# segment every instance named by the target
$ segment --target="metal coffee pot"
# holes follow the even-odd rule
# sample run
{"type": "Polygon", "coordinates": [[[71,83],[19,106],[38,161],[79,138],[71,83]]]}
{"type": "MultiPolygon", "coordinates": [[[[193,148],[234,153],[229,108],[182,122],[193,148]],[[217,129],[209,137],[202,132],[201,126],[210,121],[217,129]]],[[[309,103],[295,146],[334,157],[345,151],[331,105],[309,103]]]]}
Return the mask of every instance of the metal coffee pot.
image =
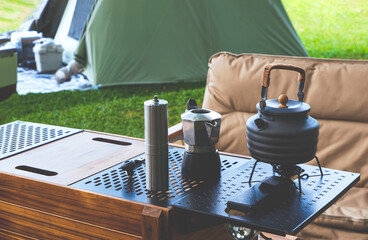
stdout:
{"type": "Polygon", "coordinates": [[[313,118],[308,115],[311,106],[303,102],[304,95],[303,91],[305,80],[305,71],[301,68],[288,65],[279,65],[269,65],[265,67],[262,83],[261,101],[257,105],[258,113],[247,120],[246,124],[246,128],[249,154],[256,160],[273,164],[293,165],[310,161],[315,157],[317,147],[319,131],[319,123],[313,118]],[[299,73],[299,79],[298,100],[288,100],[287,95],[282,95],[277,99],[271,99],[267,100],[267,90],[270,84],[270,74],[273,69],[281,69],[295,71],[299,73]]]}
{"type": "Polygon", "coordinates": [[[214,179],[219,178],[221,165],[218,152],[215,147],[215,145],[218,141],[219,137],[221,121],[221,116],[219,113],[206,109],[198,109],[197,105],[194,100],[190,99],[188,103],[188,108],[186,112],[181,115],[183,128],[183,133],[185,145],[185,149],[182,167],[182,177],[186,179],[197,180],[214,179]]]}

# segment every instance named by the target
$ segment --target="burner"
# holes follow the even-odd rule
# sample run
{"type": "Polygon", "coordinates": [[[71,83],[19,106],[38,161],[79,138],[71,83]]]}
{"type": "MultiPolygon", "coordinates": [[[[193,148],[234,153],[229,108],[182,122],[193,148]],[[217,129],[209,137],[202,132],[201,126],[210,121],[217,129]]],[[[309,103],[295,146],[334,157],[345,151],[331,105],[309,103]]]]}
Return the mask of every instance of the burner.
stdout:
{"type": "MultiPolygon", "coordinates": [[[[308,179],[310,175],[306,174],[300,175],[305,171],[301,167],[295,164],[271,164],[273,167],[273,176],[272,176],[261,181],[255,185],[251,186],[252,179],[256,166],[259,161],[256,160],[253,166],[252,171],[249,178],[249,184],[251,188],[246,191],[244,195],[237,199],[233,201],[228,201],[227,205],[230,209],[248,212],[260,207],[270,204],[270,200],[274,201],[276,197],[279,198],[286,197],[290,194],[294,193],[296,188],[300,195],[303,195],[301,183],[301,179],[308,179]],[[298,177],[298,187],[295,185],[294,180],[298,177]]],[[[319,162],[319,159],[315,156],[322,178],[323,174],[322,169],[319,162]]]]}
{"type": "Polygon", "coordinates": [[[296,165],[292,164],[273,164],[273,170],[274,172],[279,174],[282,177],[287,178],[291,178],[294,176],[298,175],[299,176],[303,171],[304,173],[304,169],[296,165]]]}

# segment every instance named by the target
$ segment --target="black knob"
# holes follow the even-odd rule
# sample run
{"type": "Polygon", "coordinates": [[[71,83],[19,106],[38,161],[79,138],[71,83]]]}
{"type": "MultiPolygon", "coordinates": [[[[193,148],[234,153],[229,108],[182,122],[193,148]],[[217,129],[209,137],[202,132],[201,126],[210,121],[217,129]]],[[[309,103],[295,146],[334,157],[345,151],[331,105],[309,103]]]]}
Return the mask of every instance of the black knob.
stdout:
{"type": "Polygon", "coordinates": [[[189,99],[187,103],[187,110],[196,109],[198,109],[198,106],[195,100],[193,99],[189,99]]]}

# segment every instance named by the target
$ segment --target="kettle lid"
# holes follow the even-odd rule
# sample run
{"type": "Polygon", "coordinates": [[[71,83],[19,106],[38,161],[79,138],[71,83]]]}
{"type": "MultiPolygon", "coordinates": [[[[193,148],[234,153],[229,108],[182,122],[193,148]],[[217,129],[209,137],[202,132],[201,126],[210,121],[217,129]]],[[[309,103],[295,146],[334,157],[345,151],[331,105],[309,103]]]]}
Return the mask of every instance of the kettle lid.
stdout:
{"type": "Polygon", "coordinates": [[[264,108],[261,108],[260,103],[257,104],[257,109],[263,113],[274,115],[281,115],[298,114],[305,113],[309,112],[311,108],[310,105],[304,102],[299,101],[295,100],[289,100],[285,94],[283,94],[277,99],[270,99],[265,101],[266,103],[264,108]]]}

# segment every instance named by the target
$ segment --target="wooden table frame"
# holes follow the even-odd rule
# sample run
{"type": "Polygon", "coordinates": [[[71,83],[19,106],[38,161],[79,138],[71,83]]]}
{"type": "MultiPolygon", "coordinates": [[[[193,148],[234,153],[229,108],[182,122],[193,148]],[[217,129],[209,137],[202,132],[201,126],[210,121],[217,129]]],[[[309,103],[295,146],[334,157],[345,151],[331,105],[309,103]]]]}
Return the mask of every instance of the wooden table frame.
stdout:
{"type": "Polygon", "coordinates": [[[131,138],[118,135],[85,130],[85,131],[16,155],[12,156],[0,161],[0,239],[156,239],[231,239],[227,234],[223,224],[184,235],[177,232],[174,227],[174,212],[172,207],[165,208],[76,189],[69,186],[71,184],[95,173],[143,153],[144,149],[144,143],[142,139],[131,138]],[[58,171],[58,176],[49,177],[16,170],[15,165],[25,164],[58,171]],[[130,143],[129,147],[113,146],[90,140],[96,138],[104,138],[113,139],[130,143]],[[85,144],[87,140],[89,144],[85,144]]]}

